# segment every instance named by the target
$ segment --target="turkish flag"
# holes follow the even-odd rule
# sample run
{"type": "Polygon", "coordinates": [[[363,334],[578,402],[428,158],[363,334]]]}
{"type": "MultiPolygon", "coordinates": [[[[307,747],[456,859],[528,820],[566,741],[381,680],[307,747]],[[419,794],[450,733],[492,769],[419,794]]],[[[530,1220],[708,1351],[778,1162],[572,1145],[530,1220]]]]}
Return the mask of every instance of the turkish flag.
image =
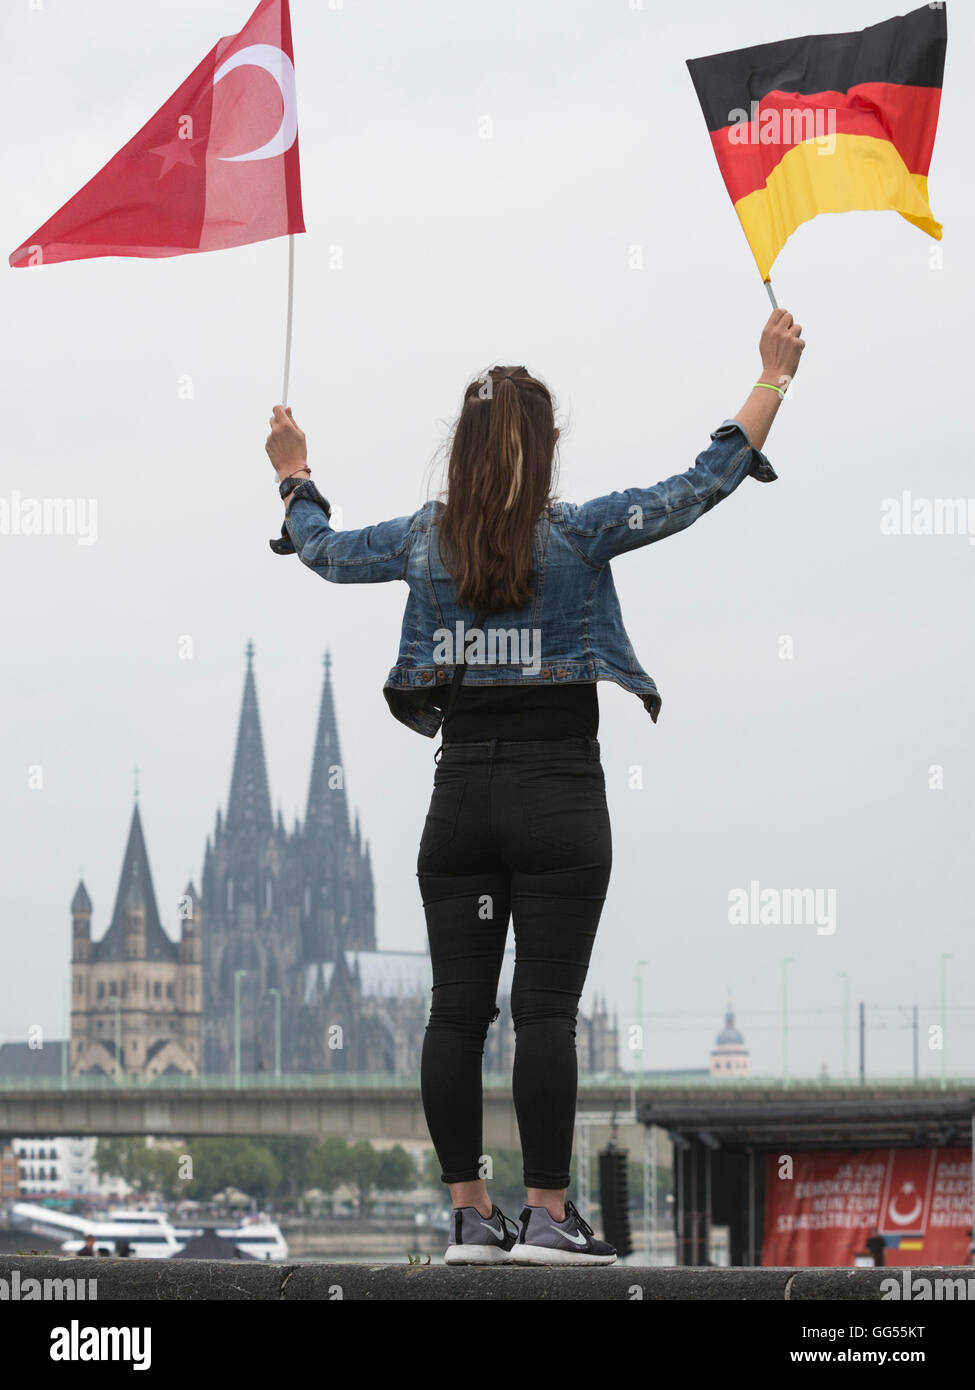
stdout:
{"type": "Polygon", "coordinates": [[[229,248],[304,230],[301,201],[294,63],[288,0],[262,0],[239,34],[221,39],[178,90],[121,151],[8,258],[15,268],[102,256],[161,257],[229,248]]]}

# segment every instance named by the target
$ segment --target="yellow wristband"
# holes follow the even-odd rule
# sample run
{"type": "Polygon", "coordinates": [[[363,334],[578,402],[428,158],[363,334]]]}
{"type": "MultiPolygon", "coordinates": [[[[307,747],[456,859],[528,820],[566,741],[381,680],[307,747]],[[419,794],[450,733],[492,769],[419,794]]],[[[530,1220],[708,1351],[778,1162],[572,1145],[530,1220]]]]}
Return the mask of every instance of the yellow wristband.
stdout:
{"type": "Polygon", "coordinates": [[[772,384],[761,382],[756,382],[754,389],[769,389],[777,392],[780,396],[780,398],[784,398],[785,392],[783,388],[772,384]]]}

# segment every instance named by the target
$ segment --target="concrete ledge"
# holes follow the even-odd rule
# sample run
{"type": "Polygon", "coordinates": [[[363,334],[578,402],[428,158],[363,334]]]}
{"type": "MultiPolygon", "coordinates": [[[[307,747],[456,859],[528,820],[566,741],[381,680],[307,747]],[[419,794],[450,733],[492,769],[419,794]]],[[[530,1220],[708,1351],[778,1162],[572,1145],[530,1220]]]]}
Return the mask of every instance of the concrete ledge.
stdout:
{"type": "MultiPolygon", "coordinates": [[[[588,1269],[472,1268],[399,1264],[302,1264],[238,1261],[151,1260],[0,1255],[0,1298],[41,1299],[45,1280],[97,1280],[98,1302],[131,1301],[327,1301],[340,1299],[354,1301],[628,1301],[881,1301],[881,1280],[904,1275],[903,1269],[842,1269],[664,1268],[628,1266],[588,1269]]],[[[911,1271],[912,1279],[964,1280],[970,1298],[975,1298],[975,1269],[917,1267],[911,1271]]],[[[46,1298],[57,1296],[50,1286],[46,1298]]]]}

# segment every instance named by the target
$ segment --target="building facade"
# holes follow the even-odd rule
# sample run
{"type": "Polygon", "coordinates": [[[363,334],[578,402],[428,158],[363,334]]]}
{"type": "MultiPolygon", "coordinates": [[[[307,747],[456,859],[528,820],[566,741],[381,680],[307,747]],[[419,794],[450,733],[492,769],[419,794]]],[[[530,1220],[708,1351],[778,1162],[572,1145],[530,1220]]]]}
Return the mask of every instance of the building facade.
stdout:
{"type": "Polygon", "coordinates": [[[13,1148],[18,1166],[20,1194],[25,1198],[47,1196],[75,1196],[95,1194],[101,1191],[95,1160],[96,1137],[36,1137],[13,1140],[13,1148]]]}
{"type": "Polygon", "coordinates": [[[13,1146],[5,1144],[0,1144],[0,1202],[17,1198],[21,1194],[18,1157],[13,1146]]]}
{"type": "Polygon", "coordinates": [[[96,942],[91,936],[92,903],[83,882],[79,882],[72,901],[71,1017],[69,1063],[71,1075],[88,1074],[154,1076],[167,1074],[194,1075],[201,1071],[203,991],[199,901],[191,883],[178,903],[182,934],[178,942],[171,939],[162,926],[155,895],[138,802],[134,806],[113,914],[105,934],[96,942]]]}

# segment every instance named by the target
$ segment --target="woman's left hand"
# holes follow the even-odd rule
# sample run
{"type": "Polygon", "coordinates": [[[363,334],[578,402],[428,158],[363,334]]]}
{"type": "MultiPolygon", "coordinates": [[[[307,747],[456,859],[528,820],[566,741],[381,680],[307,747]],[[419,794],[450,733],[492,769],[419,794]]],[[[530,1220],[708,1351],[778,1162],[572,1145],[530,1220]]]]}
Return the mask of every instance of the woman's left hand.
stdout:
{"type": "Polygon", "coordinates": [[[270,420],[271,432],[266,440],[265,449],[279,479],[282,480],[307,466],[307,450],[305,434],[293,420],[291,409],[276,404],[270,420]]]}

